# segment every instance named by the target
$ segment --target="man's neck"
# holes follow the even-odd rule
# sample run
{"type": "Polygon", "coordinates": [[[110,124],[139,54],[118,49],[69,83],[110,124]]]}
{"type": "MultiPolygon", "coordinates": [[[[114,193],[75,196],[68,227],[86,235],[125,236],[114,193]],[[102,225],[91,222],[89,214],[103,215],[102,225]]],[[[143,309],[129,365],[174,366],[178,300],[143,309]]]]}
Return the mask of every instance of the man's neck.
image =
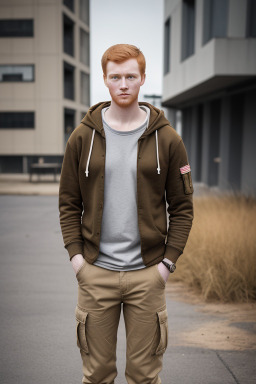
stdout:
{"type": "Polygon", "coordinates": [[[115,129],[121,130],[123,131],[132,130],[140,126],[145,120],[146,116],[146,112],[140,108],[138,102],[134,103],[127,107],[121,107],[112,101],[110,107],[106,110],[104,118],[109,125],[115,129]]]}

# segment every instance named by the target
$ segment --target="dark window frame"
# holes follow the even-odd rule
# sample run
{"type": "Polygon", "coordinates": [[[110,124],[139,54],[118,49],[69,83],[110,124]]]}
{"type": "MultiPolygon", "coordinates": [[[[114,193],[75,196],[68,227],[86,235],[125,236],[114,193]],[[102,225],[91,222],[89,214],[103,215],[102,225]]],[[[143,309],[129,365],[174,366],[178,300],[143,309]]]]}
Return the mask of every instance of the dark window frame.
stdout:
{"type": "Polygon", "coordinates": [[[182,3],[182,24],[181,28],[182,28],[181,34],[182,38],[181,43],[181,61],[184,61],[195,53],[195,40],[196,18],[196,1],[194,0],[183,0],[182,3]]]}
{"type": "Polygon", "coordinates": [[[75,4],[74,0],[63,0],[63,5],[72,12],[75,13],[75,6],[74,2],[75,4]]]}
{"type": "Polygon", "coordinates": [[[1,76],[0,79],[0,83],[7,83],[11,82],[11,83],[15,82],[22,83],[30,83],[35,82],[35,64],[0,64],[0,67],[4,67],[8,66],[13,67],[31,67],[32,69],[32,80],[1,80],[1,76]]]}
{"type": "Polygon", "coordinates": [[[255,21],[256,9],[256,4],[255,0],[247,0],[247,6],[246,25],[246,37],[249,38],[255,38],[256,36],[256,25],[255,21]]]}
{"type": "Polygon", "coordinates": [[[0,129],[35,129],[35,112],[33,111],[14,111],[2,112],[1,110],[0,115],[0,129]],[[23,122],[19,123],[18,122],[18,117],[22,117],[23,115],[23,122]],[[5,123],[6,120],[7,122],[9,117],[9,122],[5,123]],[[29,122],[28,124],[26,123],[29,122]]]}
{"type": "Polygon", "coordinates": [[[75,95],[76,97],[75,90],[75,75],[76,67],[68,63],[67,61],[63,61],[63,72],[64,90],[64,99],[72,100],[75,101],[75,95]],[[71,80],[66,78],[65,77],[65,70],[66,70],[73,74],[72,84],[68,82],[67,80],[71,80]],[[72,85],[72,88],[71,86],[72,85]]]}
{"type": "Polygon", "coordinates": [[[62,16],[63,26],[63,52],[68,55],[72,57],[75,57],[75,22],[67,15],[63,12],[62,16]],[[72,28],[72,37],[70,40],[70,37],[68,33],[67,32],[67,26],[72,28]]]}
{"type": "Polygon", "coordinates": [[[34,37],[34,19],[28,18],[26,19],[1,19],[0,22],[0,38],[29,38],[34,37]],[[27,23],[27,32],[25,29],[25,23],[27,23]]]}
{"type": "Polygon", "coordinates": [[[203,26],[202,45],[206,44],[210,41],[215,38],[223,38],[227,37],[228,21],[229,0],[204,0],[203,7],[203,26]],[[218,13],[222,15],[222,18],[217,17],[218,13]],[[220,13],[220,5],[222,9],[220,13]]]}
{"type": "Polygon", "coordinates": [[[90,67],[90,34],[84,29],[80,27],[79,32],[79,36],[80,42],[79,40],[80,48],[80,56],[79,58],[80,62],[89,67],[90,67]],[[86,60],[83,60],[83,53],[84,53],[81,42],[82,42],[83,38],[82,36],[87,36],[88,38],[88,52],[86,52],[86,58],[88,59],[87,63],[86,60]]]}
{"type": "Polygon", "coordinates": [[[79,0],[79,17],[82,22],[87,25],[90,26],[90,1],[88,0],[79,0]],[[81,2],[86,2],[86,9],[87,13],[86,11],[87,16],[85,20],[85,18],[83,18],[84,7],[83,9],[84,6],[81,6],[81,2]]]}
{"type": "Polygon", "coordinates": [[[170,17],[165,21],[164,28],[164,75],[165,75],[171,71],[171,17],[170,17]]]}
{"type": "Polygon", "coordinates": [[[87,73],[82,70],[80,70],[80,103],[84,105],[90,105],[90,74],[87,73]],[[85,102],[85,100],[83,96],[83,87],[82,89],[83,83],[83,77],[87,78],[88,80],[88,103],[85,102]]]}

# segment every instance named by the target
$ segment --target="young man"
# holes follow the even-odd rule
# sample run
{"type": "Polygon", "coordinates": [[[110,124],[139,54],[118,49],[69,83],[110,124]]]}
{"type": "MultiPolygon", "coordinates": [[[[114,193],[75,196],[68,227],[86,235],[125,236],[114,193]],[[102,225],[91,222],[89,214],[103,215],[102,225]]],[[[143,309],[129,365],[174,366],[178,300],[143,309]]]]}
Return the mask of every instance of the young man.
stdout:
{"type": "Polygon", "coordinates": [[[168,344],[168,318],[165,296],[165,285],[170,273],[174,271],[177,259],[183,252],[192,224],[193,214],[191,173],[185,148],[181,138],[172,127],[162,111],[146,102],[138,102],[138,94],[145,81],[145,58],[141,51],[133,45],[118,44],[109,48],[102,57],[103,78],[112,100],[93,105],[68,139],[62,168],[59,193],[60,222],[65,247],[68,252],[78,283],[78,301],[75,309],[77,332],[77,342],[83,362],[83,376],[82,383],[113,384],[117,375],[116,362],[116,350],[117,332],[122,304],[125,323],[127,347],[125,376],[128,384],[161,384],[158,374],[162,370],[163,356],[168,344]],[[167,227],[166,201],[168,205],[169,223],[167,227]]]}

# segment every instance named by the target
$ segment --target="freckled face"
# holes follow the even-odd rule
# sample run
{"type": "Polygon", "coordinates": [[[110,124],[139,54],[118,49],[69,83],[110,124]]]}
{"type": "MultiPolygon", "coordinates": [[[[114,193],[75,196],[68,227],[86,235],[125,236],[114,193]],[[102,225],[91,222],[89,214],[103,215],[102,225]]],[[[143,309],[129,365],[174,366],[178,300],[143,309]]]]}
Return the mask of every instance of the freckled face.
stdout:
{"type": "Polygon", "coordinates": [[[125,108],[138,101],[138,97],[140,88],[145,82],[145,74],[141,76],[138,63],[136,59],[132,58],[133,59],[129,59],[122,63],[116,63],[110,60],[107,64],[106,71],[106,77],[104,74],[103,76],[105,84],[108,88],[113,102],[119,106],[125,108]]]}

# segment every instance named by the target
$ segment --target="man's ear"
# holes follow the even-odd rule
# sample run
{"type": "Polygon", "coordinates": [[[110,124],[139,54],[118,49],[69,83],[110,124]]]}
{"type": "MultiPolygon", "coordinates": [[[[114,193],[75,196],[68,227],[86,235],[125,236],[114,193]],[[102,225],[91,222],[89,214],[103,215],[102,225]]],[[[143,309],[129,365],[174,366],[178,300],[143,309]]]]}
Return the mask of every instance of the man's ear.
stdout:
{"type": "Polygon", "coordinates": [[[146,78],[146,74],[144,73],[145,74],[141,75],[141,85],[140,83],[141,87],[145,82],[146,78]]]}

